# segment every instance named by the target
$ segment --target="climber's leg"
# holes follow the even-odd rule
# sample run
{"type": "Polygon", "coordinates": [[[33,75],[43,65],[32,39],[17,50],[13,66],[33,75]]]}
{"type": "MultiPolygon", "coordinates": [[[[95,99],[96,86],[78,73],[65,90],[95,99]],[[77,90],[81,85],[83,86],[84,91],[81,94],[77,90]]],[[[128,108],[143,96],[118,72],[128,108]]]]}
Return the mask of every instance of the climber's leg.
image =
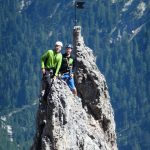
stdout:
{"type": "Polygon", "coordinates": [[[46,101],[47,99],[47,97],[50,91],[51,85],[51,78],[50,71],[45,70],[47,71],[46,72],[44,76],[45,88],[44,100],[46,101]]]}
{"type": "Polygon", "coordinates": [[[77,91],[75,86],[74,79],[73,77],[69,77],[67,81],[67,83],[69,87],[75,96],[77,96],[77,91]]]}

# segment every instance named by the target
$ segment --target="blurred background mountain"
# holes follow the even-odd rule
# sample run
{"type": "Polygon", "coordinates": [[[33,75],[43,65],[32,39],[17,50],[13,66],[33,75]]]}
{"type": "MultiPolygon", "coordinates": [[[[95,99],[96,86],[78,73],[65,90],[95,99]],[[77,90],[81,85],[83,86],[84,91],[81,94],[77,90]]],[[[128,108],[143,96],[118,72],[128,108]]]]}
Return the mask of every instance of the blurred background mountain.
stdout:
{"type": "MultiPolygon", "coordinates": [[[[150,136],[150,65],[149,61],[150,57],[150,1],[146,0],[93,0],[85,2],[85,8],[77,11],[78,25],[82,25],[82,34],[87,45],[94,50],[94,53],[97,58],[97,64],[101,72],[105,75],[109,89],[111,100],[115,113],[115,118],[117,126],[118,145],[120,150],[150,150],[150,144],[149,142],[150,136]]],[[[72,43],[72,31],[74,24],[74,12],[73,1],[67,0],[0,0],[0,88],[0,149],[15,150],[28,150],[33,141],[33,137],[35,130],[35,117],[37,108],[40,85],[41,74],[40,69],[40,57],[47,49],[52,49],[56,40],[60,40],[65,43],[72,43]]]]}

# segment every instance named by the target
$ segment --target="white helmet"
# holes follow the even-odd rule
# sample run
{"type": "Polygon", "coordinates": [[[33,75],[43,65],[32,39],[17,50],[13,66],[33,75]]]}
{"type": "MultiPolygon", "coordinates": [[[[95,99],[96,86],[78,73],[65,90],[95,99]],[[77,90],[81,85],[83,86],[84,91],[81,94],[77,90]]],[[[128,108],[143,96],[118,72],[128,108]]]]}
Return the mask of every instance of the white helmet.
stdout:
{"type": "Polygon", "coordinates": [[[55,45],[59,45],[59,46],[63,47],[63,43],[61,41],[57,41],[55,44],[55,45]]]}

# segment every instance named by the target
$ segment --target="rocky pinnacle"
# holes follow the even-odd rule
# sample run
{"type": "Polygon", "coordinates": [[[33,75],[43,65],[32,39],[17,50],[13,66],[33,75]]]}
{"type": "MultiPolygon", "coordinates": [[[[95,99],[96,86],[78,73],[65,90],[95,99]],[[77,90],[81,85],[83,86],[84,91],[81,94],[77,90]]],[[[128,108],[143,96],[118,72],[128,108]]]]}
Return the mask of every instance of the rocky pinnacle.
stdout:
{"type": "Polygon", "coordinates": [[[94,57],[91,49],[87,47],[84,43],[83,37],[81,35],[81,26],[75,26],[73,31],[74,45],[74,54],[76,58],[75,73],[75,80],[78,93],[79,97],[75,97],[70,90],[65,82],[60,79],[57,79],[53,81],[48,97],[47,101],[44,101],[41,96],[39,103],[39,108],[37,113],[36,132],[33,145],[32,144],[31,150],[117,150],[115,127],[114,115],[112,107],[110,103],[110,97],[108,92],[108,88],[104,76],[100,72],[95,62],[95,57],[94,57]]]}

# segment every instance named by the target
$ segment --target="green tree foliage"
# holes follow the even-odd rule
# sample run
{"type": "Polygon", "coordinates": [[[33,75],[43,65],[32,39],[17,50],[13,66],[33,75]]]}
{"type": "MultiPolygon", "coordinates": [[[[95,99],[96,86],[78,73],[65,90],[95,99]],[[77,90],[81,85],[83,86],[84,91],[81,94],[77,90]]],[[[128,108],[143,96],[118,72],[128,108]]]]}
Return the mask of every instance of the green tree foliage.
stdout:
{"type": "MultiPolygon", "coordinates": [[[[77,11],[77,16],[78,24],[82,26],[82,33],[86,44],[94,50],[94,53],[97,57],[97,64],[101,72],[105,75],[108,85],[112,103],[115,113],[115,118],[117,125],[118,143],[121,150],[133,149],[132,150],[150,149],[149,139],[150,135],[149,122],[150,124],[150,107],[149,103],[150,91],[150,65],[149,61],[150,57],[150,31],[149,29],[150,23],[145,21],[139,33],[130,41],[132,28],[137,28],[141,20],[137,21],[136,18],[132,17],[135,7],[123,13],[122,9],[127,0],[120,0],[113,4],[111,0],[106,1],[102,0],[94,1],[87,1],[86,4],[85,9],[77,11]]],[[[42,1],[38,0],[32,0],[31,5],[27,6],[20,10],[20,0],[4,0],[0,2],[0,77],[1,81],[0,88],[0,110],[10,109],[14,109],[17,107],[21,107],[27,104],[31,104],[38,96],[39,92],[41,74],[40,71],[40,58],[43,52],[50,48],[52,49],[56,40],[60,40],[66,43],[72,42],[72,30],[74,23],[74,12],[72,4],[69,0],[64,0],[60,2],[59,0],[46,0],[42,1]]],[[[22,119],[16,119],[10,123],[16,126],[23,124],[27,124],[34,118],[32,114],[28,112],[28,115],[22,114],[23,115],[22,119]],[[28,119],[23,120],[24,116],[28,119]]],[[[22,145],[24,150],[25,145],[32,142],[27,140],[30,136],[20,130],[18,130],[18,134],[15,136],[17,140],[14,144],[19,143],[25,140],[22,145]]],[[[5,142],[7,145],[6,132],[1,130],[4,136],[0,140],[5,142]]],[[[4,145],[0,144],[1,145],[0,149],[6,149],[4,145]]],[[[136,5],[139,1],[134,2],[136,5]]],[[[147,17],[143,16],[143,20],[147,17]]]]}

